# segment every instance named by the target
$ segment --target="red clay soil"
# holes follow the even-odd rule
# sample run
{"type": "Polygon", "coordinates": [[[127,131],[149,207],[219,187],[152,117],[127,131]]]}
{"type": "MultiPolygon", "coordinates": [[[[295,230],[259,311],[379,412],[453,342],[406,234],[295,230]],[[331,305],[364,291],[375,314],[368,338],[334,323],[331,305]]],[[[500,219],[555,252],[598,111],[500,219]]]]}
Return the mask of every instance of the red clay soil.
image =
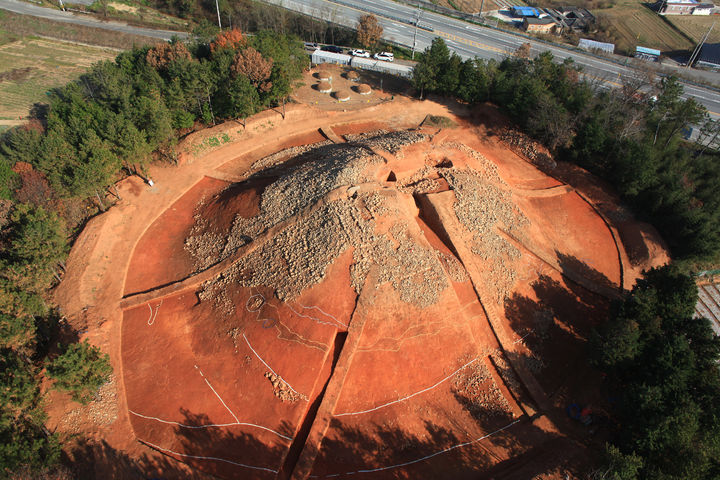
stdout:
{"type": "Polygon", "coordinates": [[[516,202],[532,219],[527,245],[532,251],[542,251],[546,257],[556,258],[562,269],[572,269],[586,276],[590,276],[599,284],[619,287],[621,279],[617,247],[610,231],[603,221],[581,197],[574,192],[548,197],[525,197],[515,194],[516,202]]]}
{"type": "MultiPolygon", "coordinates": [[[[227,285],[221,297],[199,302],[191,292],[126,310],[123,327],[123,360],[128,406],[135,435],[148,445],[223,478],[290,475],[297,461],[317,477],[361,474],[408,478],[421,473],[453,478],[474,474],[527,453],[556,436],[554,424],[534,425],[523,416],[538,397],[510,379],[507,364],[524,370],[523,382],[535,375],[540,389],[552,394],[566,382],[568,365],[578,357],[594,315],[553,267],[539,280],[527,273],[504,309],[493,309],[493,326],[503,323],[500,345],[485,315],[494,297],[471,276],[453,280],[436,303],[423,309],[401,301],[397,292],[386,283],[371,290],[358,313],[349,273],[353,255],[349,250],[333,264],[323,282],[307,290],[294,302],[280,303],[270,290],[227,285]],[[361,314],[363,326],[347,347],[336,341],[361,314]],[[311,417],[316,410],[329,418],[329,428],[318,435],[311,417]],[[342,380],[332,382],[335,361],[343,372],[342,380]],[[512,357],[507,359],[500,346],[513,346],[512,357]],[[172,384],[183,384],[184,388],[171,392],[172,384]],[[533,344],[534,335],[549,343],[533,344]],[[525,291],[530,281],[539,290],[525,291]],[[546,347],[565,343],[563,350],[546,347]],[[581,315],[586,324],[573,320],[581,315]]],[[[618,259],[612,237],[602,220],[578,195],[560,190],[557,196],[514,195],[518,206],[530,220],[525,235],[518,240],[524,253],[512,268],[522,267],[522,261],[544,266],[540,258],[551,258],[563,269],[577,268],[584,277],[595,271],[619,283],[618,259]]],[[[407,148],[403,156],[384,155],[389,163],[375,176],[386,177],[391,170],[399,183],[418,170],[418,157],[427,165],[480,170],[491,168],[452,146],[467,132],[461,129],[436,135],[431,153],[420,143],[407,148]]],[[[197,211],[219,233],[227,233],[235,215],[256,215],[263,184],[224,190],[197,211]]],[[[437,226],[433,216],[421,220],[412,202],[403,202],[399,215],[417,220],[408,230],[415,241],[454,259],[465,227],[457,225],[449,231],[437,226]]],[[[523,185],[549,185],[535,169],[517,166],[504,170],[510,180],[523,185]]],[[[461,249],[460,261],[484,272],[493,268],[461,249]]],[[[393,223],[378,220],[378,228],[385,229],[393,223]]],[[[590,305],[603,301],[588,296],[590,305]]]]}
{"type": "Polygon", "coordinates": [[[342,136],[350,134],[355,134],[372,131],[379,130],[387,129],[387,125],[383,123],[379,122],[362,122],[360,123],[353,123],[338,125],[334,125],[333,130],[337,135],[342,136]]]}
{"type": "MultiPolygon", "coordinates": [[[[117,185],[122,200],[106,213],[91,220],[76,241],[66,263],[66,271],[63,281],[54,292],[55,301],[67,319],[70,327],[109,354],[116,373],[118,419],[107,426],[83,422],[83,435],[97,440],[84,446],[80,456],[71,453],[71,457],[92,462],[87,468],[97,478],[124,478],[140,469],[149,475],[171,478],[203,478],[200,472],[189,472],[179,463],[169,464],[166,457],[138,443],[131,429],[126,403],[120,348],[122,311],[117,307],[125,289],[125,279],[135,246],[152,222],[207,175],[213,176],[223,164],[235,164],[230,174],[240,174],[248,169],[254,160],[263,156],[262,151],[270,153],[281,149],[284,143],[303,135],[319,136],[318,129],[324,125],[371,122],[380,119],[397,129],[419,124],[427,114],[447,115],[448,107],[432,102],[415,102],[403,97],[396,97],[395,101],[352,112],[330,112],[304,105],[289,104],[284,121],[279,112],[269,110],[247,119],[246,129],[238,130],[238,122],[230,122],[189,135],[179,147],[181,160],[179,167],[161,164],[152,166],[149,172],[156,185],[150,189],[139,177],[130,177],[117,185]],[[226,132],[237,140],[216,149],[198,148],[210,137],[221,135],[226,132]]],[[[75,408],[50,408],[51,413],[76,412],[75,408]]],[[[50,418],[57,425],[64,425],[66,418],[50,418]]]]}
{"type": "Polygon", "coordinates": [[[193,270],[194,259],[184,248],[184,243],[194,222],[195,207],[202,198],[211,196],[228,186],[227,182],[208,177],[205,177],[170,207],[149,227],[136,246],[129,268],[125,286],[125,295],[140,292],[187,277],[193,270]]]}
{"type": "MultiPolygon", "coordinates": [[[[562,421],[564,404],[574,399],[591,400],[596,393],[597,379],[580,362],[590,328],[607,315],[607,300],[582,288],[568,272],[589,282],[620,284],[620,260],[612,234],[595,210],[563,183],[546,175],[504,147],[492,133],[491,124],[497,112],[487,107],[484,123],[472,123],[454,116],[445,105],[400,100],[353,113],[325,112],[303,106],[290,106],[283,133],[273,130],[280,117],[270,112],[251,120],[238,141],[192,160],[188,153],[180,169],[153,169],[154,191],[133,180],[120,187],[123,201],[81,235],[68,263],[67,282],[58,291],[59,302],[72,322],[78,322],[83,311],[99,320],[88,336],[109,352],[118,377],[119,419],[103,433],[119,449],[136,457],[153,453],[134,441],[220,478],[304,478],[296,466],[317,477],[430,478],[527,478],[561,470],[585,454],[576,440],[587,433],[562,421]],[[405,218],[413,241],[460,266],[455,273],[443,263],[447,285],[434,305],[424,308],[402,301],[390,284],[366,285],[359,297],[351,286],[352,247],[344,252],[328,268],[323,281],[303,291],[294,301],[280,302],[270,288],[246,288],[230,282],[220,296],[201,301],[201,292],[187,290],[122,311],[118,307],[122,295],[156,288],[191,274],[194,262],[183,246],[201,198],[207,199],[197,212],[220,234],[228,232],[236,215],[255,216],[266,181],[237,185],[222,191],[228,183],[210,178],[214,173],[240,178],[254,161],[281,149],[324,141],[318,129],[330,125],[337,135],[418,125],[428,114],[450,116],[460,127],[434,132],[431,142],[408,147],[401,158],[382,153],[388,163],[377,168],[378,184],[393,190],[422,166],[491,168],[451,144],[464,143],[495,165],[507,191],[530,222],[524,234],[514,240],[520,257],[507,259],[508,271],[515,272],[506,303],[498,304],[488,262],[470,251],[471,232],[457,220],[448,182],[438,182],[435,194],[413,196],[398,193],[398,218],[405,218]],[[539,191],[559,186],[558,195],[533,195],[539,191]]],[[[653,240],[626,227],[623,239],[653,240]]],[[[654,247],[649,247],[646,263],[653,262],[654,247]]],[[[377,222],[383,230],[393,218],[377,222]]],[[[218,135],[224,126],[203,135],[218,135]]]]}
{"type": "Polygon", "coordinates": [[[348,251],[332,266],[326,281],[308,290],[293,303],[277,302],[271,291],[239,288],[229,289],[230,301],[237,307],[232,315],[218,318],[214,313],[212,301],[200,303],[192,291],[125,311],[123,323],[123,363],[126,367],[125,386],[132,427],[138,439],[150,446],[210,473],[226,478],[265,478],[280,467],[302,419],[330,376],[334,341],[337,332],[345,330],[355,299],[347,272],[352,256],[348,251]],[[268,373],[280,376],[286,383],[275,390],[268,373]],[[330,299],[326,291],[335,292],[330,299]]]}

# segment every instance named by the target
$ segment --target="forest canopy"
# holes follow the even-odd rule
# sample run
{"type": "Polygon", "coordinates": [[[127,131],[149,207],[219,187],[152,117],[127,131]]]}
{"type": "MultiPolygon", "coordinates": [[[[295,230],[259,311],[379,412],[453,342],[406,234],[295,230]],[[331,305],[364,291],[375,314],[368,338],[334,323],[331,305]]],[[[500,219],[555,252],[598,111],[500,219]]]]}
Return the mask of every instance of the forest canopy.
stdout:
{"type": "Polygon", "coordinates": [[[263,30],[249,37],[234,29],[186,44],[174,41],[123,52],[113,61],[98,62],[77,80],[50,92],[47,107],[38,110],[33,120],[0,136],[0,398],[0,479],[22,468],[41,472],[57,464],[61,439],[44,428],[45,415],[40,405],[40,380],[43,366],[56,388],[69,392],[73,399],[84,403],[92,400],[99,387],[108,381],[111,369],[108,357],[87,343],[51,346],[61,317],[46,299],[48,289],[60,280],[71,239],[94,209],[87,199],[92,197],[100,209],[105,209],[106,194],[123,174],[144,174],[146,164],[153,159],[174,160],[174,147],[180,135],[191,128],[229,119],[243,118],[286,100],[308,62],[301,43],[294,37],[263,30]]]}

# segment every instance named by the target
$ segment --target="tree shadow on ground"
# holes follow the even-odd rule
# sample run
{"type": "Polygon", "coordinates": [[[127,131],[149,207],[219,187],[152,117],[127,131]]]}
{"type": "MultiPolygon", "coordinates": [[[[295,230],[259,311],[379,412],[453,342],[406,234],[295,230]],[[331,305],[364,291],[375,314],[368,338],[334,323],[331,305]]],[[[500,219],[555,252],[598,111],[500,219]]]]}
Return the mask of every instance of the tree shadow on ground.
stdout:
{"type": "MultiPolygon", "coordinates": [[[[75,438],[63,453],[63,463],[71,469],[76,478],[81,480],[128,479],[178,479],[207,480],[220,478],[271,479],[275,477],[288,442],[278,437],[278,441],[271,441],[271,445],[261,440],[253,432],[247,433],[247,426],[192,428],[176,426],[170,435],[155,432],[152,438],[136,438],[139,442],[156,452],[133,457],[108,445],[105,441],[86,438],[75,438]]],[[[191,413],[183,409],[184,418],[180,423],[192,427],[211,424],[207,415],[191,413]]],[[[292,435],[292,430],[287,423],[282,423],[277,432],[288,437],[292,435]]],[[[273,437],[264,434],[263,438],[273,437]]]]}
{"type": "Polygon", "coordinates": [[[324,439],[313,474],[320,478],[436,478],[440,479],[517,478],[533,478],[537,474],[560,470],[565,471],[569,457],[581,451],[581,447],[571,440],[562,439],[557,433],[548,433],[526,417],[522,417],[516,424],[511,418],[505,419],[504,426],[498,427],[498,418],[489,422],[477,421],[485,435],[472,438],[465,429],[450,420],[447,427],[428,419],[422,420],[423,428],[417,428],[412,433],[397,427],[373,424],[360,428],[334,420],[329,431],[330,435],[324,439]],[[560,440],[565,448],[557,452],[557,445],[560,440]]]}
{"type": "Polygon", "coordinates": [[[619,296],[620,290],[620,286],[616,283],[612,281],[603,273],[591,267],[585,262],[572,255],[563,254],[562,252],[557,251],[555,252],[562,274],[573,280],[579,277],[592,284],[608,291],[616,290],[619,296]]]}
{"type": "Polygon", "coordinates": [[[547,394],[551,397],[570,379],[587,366],[586,343],[592,329],[606,313],[609,302],[605,299],[584,289],[570,281],[562,283],[546,275],[541,275],[531,286],[534,292],[534,298],[515,293],[505,301],[505,315],[511,328],[522,340],[526,352],[519,348],[517,361],[522,361],[535,376],[547,394]]]}

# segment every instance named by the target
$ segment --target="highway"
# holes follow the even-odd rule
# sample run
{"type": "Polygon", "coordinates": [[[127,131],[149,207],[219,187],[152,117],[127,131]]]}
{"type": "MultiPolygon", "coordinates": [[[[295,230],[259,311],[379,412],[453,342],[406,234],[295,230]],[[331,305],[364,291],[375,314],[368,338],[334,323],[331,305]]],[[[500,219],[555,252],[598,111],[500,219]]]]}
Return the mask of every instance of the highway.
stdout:
{"type": "MultiPolygon", "coordinates": [[[[343,3],[336,3],[326,0],[263,0],[267,2],[315,17],[350,27],[355,27],[360,16],[367,13],[375,13],[384,29],[384,39],[411,47],[416,34],[416,51],[423,51],[437,35],[443,37],[451,49],[464,58],[502,59],[528,40],[524,37],[472,24],[388,0],[335,0],[343,3]],[[419,17],[421,22],[435,31],[427,31],[410,25],[419,17]]],[[[63,22],[168,40],[173,36],[187,39],[188,33],[137,27],[118,22],[103,21],[90,16],[41,7],[16,0],[0,0],[0,8],[13,12],[63,22]]],[[[585,75],[611,86],[619,86],[624,78],[631,78],[639,75],[634,69],[600,58],[556,46],[530,40],[532,54],[548,50],[559,60],[571,58],[582,67],[585,75]]],[[[720,118],[720,92],[683,82],[686,96],[693,97],[707,108],[713,118],[720,118]]]]}
{"type": "MultiPolygon", "coordinates": [[[[463,58],[501,59],[515,51],[521,44],[530,41],[532,54],[549,50],[559,61],[570,58],[581,67],[586,76],[610,86],[620,86],[624,79],[636,78],[639,74],[635,69],[601,58],[557,46],[535,41],[505,32],[468,23],[464,21],[417,9],[391,0],[340,0],[336,3],[326,0],[263,0],[266,2],[332,22],[354,28],[360,16],[369,13],[376,14],[384,30],[384,39],[412,48],[416,28],[412,26],[420,13],[420,22],[431,27],[433,32],[417,28],[416,51],[423,51],[437,35],[443,37],[450,48],[463,58]]],[[[720,118],[720,92],[683,82],[686,97],[693,97],[707,108],[713,118],[720,118]]]]}
{"type": "Polygon", "coordinates": [[[139,27],[133,26],[118,22],[104,21],[88,15],[77,14],[38,6],[16,0],[0,0],[0,9],[31,16],[88,27],[100,28],[130,34],[139,35],[161,39],[169,40],[174,36],[181,38],[187,38],[188,34],[184,32],[179,32],[139,27]]]}

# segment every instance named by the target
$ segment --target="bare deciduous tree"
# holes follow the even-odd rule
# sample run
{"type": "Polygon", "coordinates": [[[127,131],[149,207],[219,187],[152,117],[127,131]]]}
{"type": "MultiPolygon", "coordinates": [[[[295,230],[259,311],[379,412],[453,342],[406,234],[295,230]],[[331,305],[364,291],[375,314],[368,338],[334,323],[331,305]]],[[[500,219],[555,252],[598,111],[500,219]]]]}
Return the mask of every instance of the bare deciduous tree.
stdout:
{"type": "Polygon", "coordinates": [[[272,59],[265,60],[260,53],[250,46],[238,53],[232,66],[233,71],[235,75],[242,75],[248,78],[251,84],[261,91],[266,93],[272,87],[272,83],[268,81],[271,75],[273,63],[272,59]]]}
{"type": "Polygon", "coordinates": [[[367,48],[371,48],[375,46],[382,36],[383,32],[383,28],[379,23],[377,17],[370,14],[368,15],[363,15],[359,20],[357,27],[357,39],[360,44],[367,48]]]}

